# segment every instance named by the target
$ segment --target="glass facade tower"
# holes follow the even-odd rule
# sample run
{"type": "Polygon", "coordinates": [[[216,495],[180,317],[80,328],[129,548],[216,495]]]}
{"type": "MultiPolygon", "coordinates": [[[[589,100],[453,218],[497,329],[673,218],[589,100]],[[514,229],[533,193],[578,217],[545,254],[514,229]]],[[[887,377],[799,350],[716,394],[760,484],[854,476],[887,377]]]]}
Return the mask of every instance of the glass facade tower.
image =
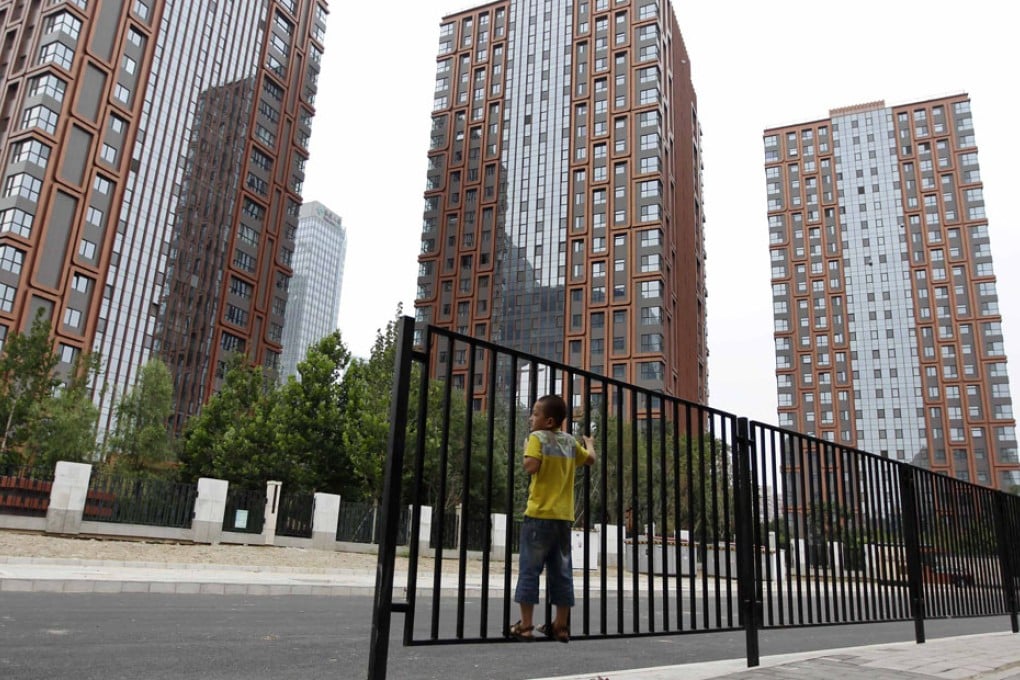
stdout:
{"type": "Polygon", "coordinates": [[[103,383],[97,391],[102,430],[109,427],[115,400],[133,385],[139,368],[154,354],[165,359],[175,380],[175,427],[195,412],[215,388],[225,353],[244,350],[253,361],[276,368],[281,348],[283,318],[327,10],[325,0],[123,0],[11,1],[0,1],[0,71],[4,76],[0,139],[6,161],[0,205],[0,249],[20,264],[0,270],[0,336],[26,328],[39,309],[51,320],[62,363],[67,365],[83,352],[98,352],[103,359],[103,383]]]}
{"type": "MultiPolygon", "coordinates": [[[[703,218],[701,198],[700,129],[688,58],[668,0],[638,0],[624,4],[600,0],[505,0],[444,17],[441,26],[416,301],[416,319],[592,371],[702,402],[707,400],[703,218]]],[[[467,364],[455,358],[454,380],[462,379],[467,364]]]]}
{"type": "Polygon", "coordinates": [[[283,338],[283,351],[280,374],[284,378],[297,373],[297,364],[304,359],[308,348],[337,329],[347,243],[346,231],[339,216],[317,201],[302,204],[295,244],[293,267],[283,338]]]}
{"type": "Polygon", "coordinates": [[[764,134],[780,425],[872,453],[920,465],[963,479],[1007,490],[1020,489],[1020,469],[994,272],[969,97],[960,95],[889,107],[881,101],[833,110],[827,119],[766,130],[764,134]]]}

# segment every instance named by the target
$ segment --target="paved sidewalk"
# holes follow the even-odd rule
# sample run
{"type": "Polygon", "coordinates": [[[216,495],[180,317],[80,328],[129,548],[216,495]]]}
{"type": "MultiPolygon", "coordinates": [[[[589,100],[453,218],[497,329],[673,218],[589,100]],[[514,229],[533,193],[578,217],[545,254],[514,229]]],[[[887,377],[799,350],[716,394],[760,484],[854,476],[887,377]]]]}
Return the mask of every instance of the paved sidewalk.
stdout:
{"type": "Polygon", "coordinates": [[[624,671],[545,678],[536,680],[705,680],[716,678],[739,680],[920,680],[935,678],[950,680],[980,679],[985,680],[1020,679],[1020,636],[1007,632],[932,639],[921,645],[911,642],[890,643],[869,646],[762,657],[760,666],[748,669],[744,658],[730,660],[624,671]]]}

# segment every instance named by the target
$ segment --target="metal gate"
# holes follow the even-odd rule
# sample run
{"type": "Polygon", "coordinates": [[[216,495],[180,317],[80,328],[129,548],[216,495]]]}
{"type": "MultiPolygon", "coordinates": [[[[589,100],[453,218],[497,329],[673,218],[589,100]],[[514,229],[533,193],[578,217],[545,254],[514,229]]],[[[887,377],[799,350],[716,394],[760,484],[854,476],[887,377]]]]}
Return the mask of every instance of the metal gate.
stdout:
{"type": "Polygon", "coordinates": [[[572,640],[745,630],[748,664],[757,666],[759,628],[914,619],[921,643],[924,617],[1010,614],[1017,633],[1015,565],[1020,564],[1020,506],[1014,497],[734,415],[439,328],[427,327],[416,339],[413,319],[405,317],[400,326],[391,410],[368,679],[385,679],[392,613],[402,614],[404,645],[503,643],[517,613],[512,598],[516,567],[513,536],[494,546],[491,521],[480,523],[482,534],[468,541],[469,522],[460,522],[456,550],[423,536],[422,509],[430,506],[432,526],[445,527],[455,506],[467,519],[502,515],[510,531],[525,506],[527,481],[521,459],[531,404],[544,393],[560,394],[568,402],[568,429],[594,436],[599,463],[578,472],[574,529],[581,558],[574,563],[577,604],[570,615],[572,640]],[[411,506],[409,556],[400,565],[403,598],[394,599],[398,518],[402,504],[411,506]]]}

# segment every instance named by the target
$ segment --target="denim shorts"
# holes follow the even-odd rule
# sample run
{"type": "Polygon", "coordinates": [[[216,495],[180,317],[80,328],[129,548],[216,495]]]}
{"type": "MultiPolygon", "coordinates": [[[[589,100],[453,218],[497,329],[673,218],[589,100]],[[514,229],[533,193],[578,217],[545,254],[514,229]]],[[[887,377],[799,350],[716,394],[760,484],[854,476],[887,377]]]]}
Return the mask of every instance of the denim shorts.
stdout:
{"type": "Polygon", "coordinates": [[[563,520],[553,520],[524,517],[520,536],[519,575],[514,598],[515,602],[525,604],[539,604],[539,576],[546,567],[549,601],[552,605],[573,607],[575,603],[571,556],[571,522],[563,520]]]}

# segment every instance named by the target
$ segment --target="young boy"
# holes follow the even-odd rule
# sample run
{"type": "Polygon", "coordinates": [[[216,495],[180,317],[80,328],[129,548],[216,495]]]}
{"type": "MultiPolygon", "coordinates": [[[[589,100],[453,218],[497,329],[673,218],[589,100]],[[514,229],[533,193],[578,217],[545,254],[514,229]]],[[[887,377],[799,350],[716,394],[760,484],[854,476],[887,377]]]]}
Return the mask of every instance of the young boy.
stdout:
{"type": "Polygon", "coordinates": [[[550,601],[556,608],[555,621],[542,627],[542,632],[562,642],[569,642],[568,614],[575,601],[573,585],[571,554],[571,530],[574,520],[574,491],[575,469],[579,465],[592,466],[595,462],[594,444],[591,436],[584,436],[584,447],[571,435],[561,430],[568,411],[564,399],[555,395],[546,395],[536,402],[529,417],[530,434],[526,444],[523,463],[524,469],[530,476],[528,501],[520,537],[519,574],[514,599],[520,605],[521,619],[510,628],[511,636],[519,640],[533,640],[533,608],[539,601],[539,577],[544,567],[548,567],[550,601]]]}

